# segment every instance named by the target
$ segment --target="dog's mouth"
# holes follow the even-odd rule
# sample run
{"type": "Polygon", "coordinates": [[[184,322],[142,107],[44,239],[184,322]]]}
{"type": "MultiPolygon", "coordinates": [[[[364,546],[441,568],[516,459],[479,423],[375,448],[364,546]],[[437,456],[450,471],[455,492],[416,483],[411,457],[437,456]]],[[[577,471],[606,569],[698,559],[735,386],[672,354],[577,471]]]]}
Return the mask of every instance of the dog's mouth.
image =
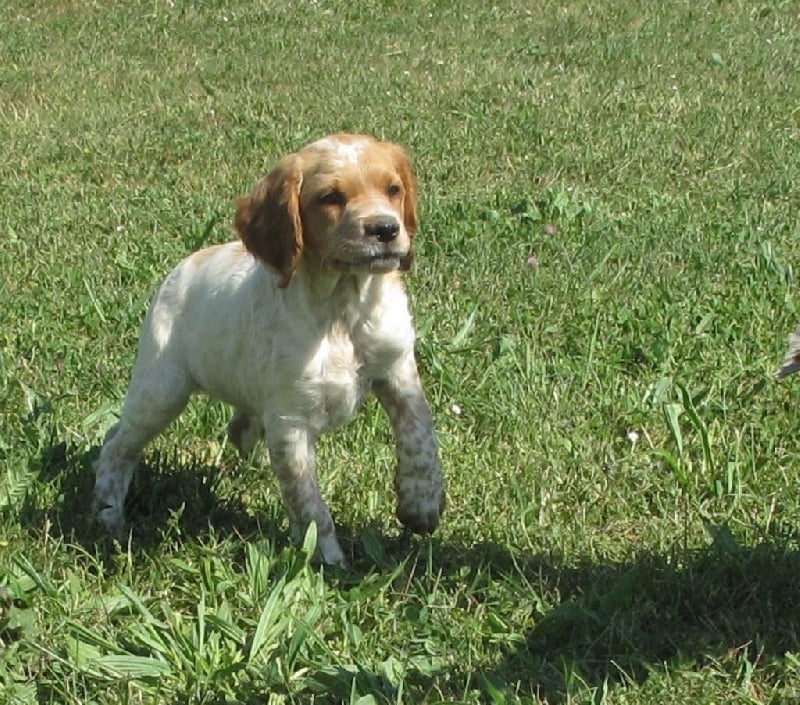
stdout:
{"type": "Polygon", "coordinates": [[[390,252],[379,252],[381,253],[367,254],[346,259],[334,259],[333,262],[336,268],[343,271],[374,272],[389,272],[400,268],[403,257],[407,256],[406,253],[390,252]]]}

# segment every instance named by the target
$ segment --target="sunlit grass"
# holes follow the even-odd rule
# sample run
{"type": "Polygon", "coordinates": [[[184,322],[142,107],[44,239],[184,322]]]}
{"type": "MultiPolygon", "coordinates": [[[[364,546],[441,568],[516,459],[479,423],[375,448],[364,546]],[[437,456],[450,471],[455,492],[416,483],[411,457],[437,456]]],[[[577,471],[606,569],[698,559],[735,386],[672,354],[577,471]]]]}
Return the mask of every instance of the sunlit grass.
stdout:
{"type": "Polygon", "coordinates": [[[11,1],[0,24],[0,292],[4,314],[0,338],[0,702],[641,703],[778,703],[800,698],[800,620],[796,606],[800,560],[796,380],[770,379],[800,314],[796,282],[800,164],[800,23],[794,2],[505,2],[161,2],[100,3],[11,1]],[[419,332],[418,358],[440,435],[450,499],[442,527],[429,541],[405,537],[393,518],[391,434],[377,404],[319,447],[321,482],[353,566],[347,573],[311,569],[307,550],[289,545],[285,516],[266,461],[242,464],[223,440],[227,409],[199,398],[149,452],[134,486],[130,543],[113,546],[87,517],[94,456],[125,392],[140,322],[153,288],[174,263],[203,244],[229,239],[232,204],[281,154],[337,130],[368,132],[403,143],[414,153],[423,204],[418,256],[408,282],[419,332]]]}

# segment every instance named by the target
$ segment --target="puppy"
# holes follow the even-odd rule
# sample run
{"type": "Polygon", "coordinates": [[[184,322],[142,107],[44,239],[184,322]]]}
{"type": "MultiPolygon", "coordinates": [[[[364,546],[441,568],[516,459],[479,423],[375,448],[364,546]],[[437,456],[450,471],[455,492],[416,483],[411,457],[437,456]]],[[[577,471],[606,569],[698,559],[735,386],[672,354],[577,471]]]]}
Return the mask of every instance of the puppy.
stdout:
{"type": "Polygon", "coordinates": [[[316,523],[318,559],[331,565],[345,562],[330,512],[319,492],[314,451],[319,435],[349,421],[371,391],[387,412],[395,434],[397,464],[394,477],[399,521],[416,533],[434,531],[444,505],[444,486],[432,416],[420,382],[414,355],[415,335],[401,273],[409,268],[417,225],[417,192],[408,157],[401,147],[366,136],[340,134],[325,137],[282,159],[248,196],[239,199],[234,226],[241,240],[206,248],[187,257],[168,275],[155,296],[142,327],[136,361],[120,420],[108,433],[97,462],[94,494],[99,520],[115,533],[124,529],[124,503],[131,479],[144,447],[180,414],[192,394],[202,392],[230,403],[235,410],[227,433],[242,455],[249,456],[258,440],[264,438],[296,541],[301,539],[311,522],[316,523]]]}

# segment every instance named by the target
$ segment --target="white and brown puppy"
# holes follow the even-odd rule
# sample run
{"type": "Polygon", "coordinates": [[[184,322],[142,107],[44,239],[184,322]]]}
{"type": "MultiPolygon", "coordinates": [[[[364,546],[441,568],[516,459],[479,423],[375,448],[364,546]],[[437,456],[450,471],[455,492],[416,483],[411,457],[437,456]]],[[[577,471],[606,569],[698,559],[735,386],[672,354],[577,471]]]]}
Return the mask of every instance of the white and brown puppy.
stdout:
{"type": "Polygon", "coordinates": [[[108,433],[96,465],[95,502],[100,520],[114,532],[124,528],[124,503],[132,476],[144,446],[178,416],[193,393],[202,392],[230,403],[235,410],[227,435],[245,457],[259,439],[264,438],[296,539],[300,539],[311,522],[317,523],[319,558],[328,564],[345,562],[329,510],[319,493],[315,463],[316,438],[350,419],[371,390],[391,418],[398,458],[394,480],[399,521],[417,533],[435,530],[444,504],[444,487],[432,417],[419,379],[414,354],[415,335],[400,272],[409,268],[417,222],[416,186],[407,155],[399,146],[366,136],[340,134],[323,138],[284,158],[238,205],[234,226],[242,239],[198,251],[180,263],[167,277],[154,298],[141,331],[137,358],[119,422],[108,433]]]}

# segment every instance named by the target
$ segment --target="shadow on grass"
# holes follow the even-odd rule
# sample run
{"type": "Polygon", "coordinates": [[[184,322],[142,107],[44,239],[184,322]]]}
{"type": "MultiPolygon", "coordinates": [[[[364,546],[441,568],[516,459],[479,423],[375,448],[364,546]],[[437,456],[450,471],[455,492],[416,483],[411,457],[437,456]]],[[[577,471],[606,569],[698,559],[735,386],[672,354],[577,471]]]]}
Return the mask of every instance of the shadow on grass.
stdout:
{"type": "MultiPolygon", "coordinates": [[[[657,555],[644,555],[630,562],[613,563],[579,562],[570,565],[556,556],[515,555],[497,544],[480,544],[468,548],[434,540],[425,547],[403,536],[384,540],[387,556],[410,557],[408,570],[397,583],[407,585],[413,581],[454,598],[469,585],[467,601],[498,600],[491,587],[500,583],[517,586],[515,609],[530,605],[534,627],[524,630],[499,618],[493,626],[479,628],[485,639],[516,645],[484,649],[491,655],[481,663],[476,655],[450,666],[407,667],[402,684],[403,702],[476,701],[493,703],[542,702],[552,705],[570,702],[604,702],[603,691],[615,683],[643,686],[653,673],[680,672],[711,666],[713,672],[742,673],[761,669],[763,679],[779,687],[785,679],[784,655],[800,651],[800,611],[797,607],[800,553],[785,542],[748,547],[738,545],[725,527],[708,526],[714,540],[709,548],[670,559],[657,555]]],[[[386,672],[360,668],[353,670],[327,668],[310,676],[319,683],[329,683],[329,696],[345,698],[351,690],[376,696],[378,702],[396,702],[400,691],[386,672]]],[[[457,651],[440,631],[432,640],[444,653],[457,651]]],[[[365,572],[374,571],[367,556],[360,556],[365,572]]],[[[413,619],[413,608],[404,612],[404,618],[413,619]]],[[[419,641],[430,641],[422,632],[419,641]]]]}
{"type": "Polygon", "coordinates": [[[464,552],[444,544],[434,551],[434,561],[443,566],[457,564],[477,566],[459,580],[492,580],[505,580],[531,587],[529,595],[520,592],[519,601],[529,600],[535,623],[516,647],[505,649],[498,661],[483,672],[468,674],[488,692],[534,696],[549,703],[563,703],[589,688],[601,694],[605,684],[617,682],[644,683],[651,673],[671,667],[737,659],[764,666],[782,659],[786,653],[800,651],[800,611],[799,607],[800,553],[786,541],[750,547],[738,545],[726,527],[708,526],[713,542],[709,548],[669,559],[659,555],[644,555],[628,563],[599,564],[585,561],[569,565],[552,556],[514,556],[498,545],[481,545],[464,552]]]}
{"type": "MultiPolygon", "coordinates": [[[[126,502],[126,515],[130,528],[130,547],[134,552],[151,550],[172,537],[180,541],[201,537],[213,531],[218,536],[250,537],[261,534],[282,544],[286,533],[279,498],[255,509],[250,505],[246,494],[235,494],[222,468],[150,452],[137,469],[126,502]]],[[[114,551],[113,543],[91,513],[94,478],[93,464],[99,453],[99,447],[73,454],[64,443],[46,448],[40,460],[39,483],[48,485],[56,500],[46,507],[41,500],[30,493],[20,512],[20,522],[36,531],[48,523],[50,533],[89,550],[114,551]]],[[[268,467],[259,471],[267,474],[268,467]]]]}
{"type": "MultiPolygon", "coordinates": [[[[378,567],[379,572],[409,557],[403,583],[419,580],[458,596],[466,585],[473,586],[470,600],[484,593],[493,600],[491,586],[499,582],[519,587],[519,606],[529,603],[532,627],[526,632],[511,623],[496,642],[514,646],[497,647],[492,661],[470,668],[462,664],[424,674],[407,671],[402,688],[411,702],[443,696],[452,698],[471,690],[487,701],[502,702],[507,695],[535,697],[550,703],[561,703],[611,682],[644,683],[654,671],[717,660],[746,659],[749,663],[767,664],[781,660],[787,652],[800,652],[800,556],[798,536],[787,532],[755,547],[739,545],[725,526],[707,526],[713,542],[706,549],[669,556],[646,554],[628,562],[610,563],[563,559],[559,556],[516,554],[501,546],[485,543],[467,547],[434,539],[420,542],[403,535],[389,539],[373,526],[341,532],[342,543],[353,551],[354,569],[341,583],[348,590],[378,567]]],[[[153,455],[140,468],[127,511],[133,525],[132,549],[146,551],[159,547],[172,528],[181,541],[213,533],[218,536],[264,536],[283,544],[288,542],[280,499],[269,500],[267,516],[255,514],[242,495],[233,495],[221,469],[153,455]]],[[[21,518],[26,526],[39,528],[49,520],[52,532],[88,548],[102,545],[105,536],[88,515],[93,481],[92,464],[98,449],[71,456],[64,445],[55,445],[42,456],[40,483],[50,483],[59,500],[49,507],[25,506],[21,518]]],[[[381,700],[392,700],[392,687],[382,675],[364,669],[355,673],[340,669],[342,673],[320,672],[320,679],[332,678],[344,694],[353,682],[364,692],[375,692],[381,700]]],[[[259,480],[245,478],[240,484],[254,486],[259,480]]],[[[267,467],[249,471],[268,473],[267,467]]]]}

